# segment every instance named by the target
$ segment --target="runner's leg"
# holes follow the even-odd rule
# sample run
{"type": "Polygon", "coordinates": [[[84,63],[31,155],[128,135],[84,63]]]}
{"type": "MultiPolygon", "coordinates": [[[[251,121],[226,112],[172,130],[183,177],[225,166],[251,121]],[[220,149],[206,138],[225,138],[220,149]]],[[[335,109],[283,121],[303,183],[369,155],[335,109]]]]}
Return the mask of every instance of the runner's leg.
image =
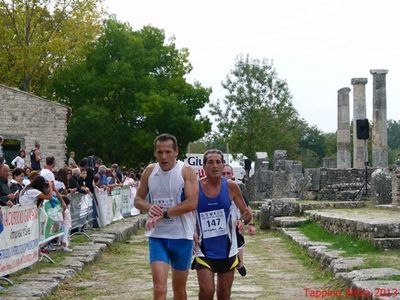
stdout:
{"type": "Polygon", "coordinates": [[[151,263],[151,269],[153,281],[153,299],[156,300],[164,300],[166,299],[167,289],[167,282],[169,267],[169,265],[164,262],[160,261],[156,261],[151,263]]]}
{"type": "Polygon", "coordinates": [[[234,278],[234,269],[233,269],[228,272],[224,273],[218,273],[217,276],[217,299],[220,300],[230,300],[231,290],[234,278]]]}
{"type": "Polygon", "coordinates": [[[206,268],[202,268],[204,269],[197,270],[197,275],[199,286],[199,299],[202,300],[212,300],[215,292],[214,273],[210,270],[206,268]]]}
{"type": "Polygon", "coordinates": [[[186,284],[188,275],[188,271],[181,271],[173,269],[172,270],[172,284],[174,295],[174,299],[177,300],[183,300],[187,299],[186,288],[186,284]]]}

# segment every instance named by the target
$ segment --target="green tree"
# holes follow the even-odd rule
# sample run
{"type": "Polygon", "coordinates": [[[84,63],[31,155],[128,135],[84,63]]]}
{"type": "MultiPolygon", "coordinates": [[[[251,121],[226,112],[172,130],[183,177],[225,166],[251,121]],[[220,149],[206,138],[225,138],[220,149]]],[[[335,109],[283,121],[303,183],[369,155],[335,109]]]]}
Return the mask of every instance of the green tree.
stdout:
{"type": "Polygon", "coordinates": [[[101,18],[103,14],[99,5],[101,0],[0,0],[0,82],[10,86],[15,86],[23,90],[47,97],[49,80],[55,70],[69,63],[80,61],[84,56],[84,49],[86,45],[94,40],[101,30],[101,18]]]}
{"type": "Polygon", "coordinates": [[[153,139],[160,133],[167,132],[175,135],[178,139],[180,151],[183,156],[189,142],[199,140],[211,127],[209,120],[200,115],[200,109],[208,102],[211,90],[203,87],[197,82],[193,84],[188,83],[185,78],[192,68],[189,62],[187,49],[177,49],[173,39],[166,41],[164,31],[150,26],[134,32],[129,25],[110,19],[105,22],[103,32],[87,53],[86,59],[80,63],[59,70],[55,76],[52,87],[58,99],[71,106],[73,110],[69,131],[68,146],[83,154],[90,147],[94,147],[97,154],[107,162],[114,161],[129,165],[149,162],[153,157],[153,139]]]}
{"type": "Polygon", "coordinates": [[[224,139],[229,145],[231,152],[239,152],[254,160],[256,151],[266,151],[271,155],[275,149],[284,149],[288,150],[289,157],[298,158],[299,152],[299,138],[305,123],[299,117],[291,101],[291,96],[286,81],[279,79],[273,64],[267,60],[251,59],[248,54],[245,58],[241,55],[237,59],[234,67],[222,85],[228,92],[222,102],[211,105],[211,112],[215,117],[218,124],[218,135],[224,139]]]}
{"type": "Polygon", "coordinates": [[[400,149],[400,121],[392,120],[388,120],[387,128],[388,144],[389,148],[394,149],[400,149]]]}
{"type": "Polygon", "coordinates": [[[393,164],[399,156],[400,154],[400,121],[392,120],[388,120],[387,129],[388,130],[387,135],[388,139],[389,157],[389,164],[393,164]]]}
{"type": "Polygon", "coordinates": [[[306,126],[301,136],[300,141],[300,152],[303,162],[303,167],[320,167],[322,164],[322,158],[325,157],[326,150],[325,141],[325,137],[324,133],[315,126],[306,126]]]}

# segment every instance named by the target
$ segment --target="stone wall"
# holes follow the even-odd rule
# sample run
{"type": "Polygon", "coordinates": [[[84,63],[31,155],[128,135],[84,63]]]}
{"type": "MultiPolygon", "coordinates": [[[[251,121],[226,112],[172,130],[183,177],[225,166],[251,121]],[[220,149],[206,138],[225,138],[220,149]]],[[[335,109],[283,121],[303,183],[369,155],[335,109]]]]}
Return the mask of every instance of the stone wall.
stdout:
{"type": "MultiPolygon", "coordinates": [[[[365,169],[335,169],[321,168],[317,176],[319,175],[319,184],[319,188],[316,192],[315,199],[333,200],[351,200],[357,197],[357,194],[363,185],[365,180],[365,169]]],[[[368,182],[371,182],[371,175],[374,169],[368,168],[368,182]]],[[[370,189],[367,194],[370,195],[370,189]]],[[[316,177],[315,181],[318,181],[316,177]]]]}
{"type": "Polygon", "coordinates": [[[42,157],[53,155],[56,160],[56,168],[64,166],[66,158],[67,119],[70,110],[67,106],[12,88],[0,84],[0,134],[6,139],[13,139],[21,141],[21,148],[27,149],[26,163],[30,165],[29,151],[34,148],[34,142],[38,141],[41,146],[42,157]]]}
{"type": "Polygon", "coordinates": [[[374,205],[383,205],[392,204],[392,179],[396,177],[392,171],[387,168],[379,168],[374,171],[371,176],[371,199],[374,205]]]}
{"type": "Polygon", "coordinates": [[[391,168],[367,168],[368,188],[368,196],[362,188],[365,184],[365,169],[355,169],[347,168],[343,169],[331,168],[317,168],[303,169],[301,161],[289,160],[288,161],[286,151],[282,150],[276,150],[274,154],[272,170],[268,169],[268,157],[265,152],[261,157],[257,159],[255,174],[250,178],[246,184],[246,188],[250,197],[250,201],[258,201],[266,199],[293,198],[309,200],[322,200],[341,201],[362,200],[371,199],[373,203],[377,205],[385,204],[393,204],[396,208],[400,202],[400,164],[400,159],[398,165],[391,168]],[[395,173],[399,174],[399,179],[395,173]]]}

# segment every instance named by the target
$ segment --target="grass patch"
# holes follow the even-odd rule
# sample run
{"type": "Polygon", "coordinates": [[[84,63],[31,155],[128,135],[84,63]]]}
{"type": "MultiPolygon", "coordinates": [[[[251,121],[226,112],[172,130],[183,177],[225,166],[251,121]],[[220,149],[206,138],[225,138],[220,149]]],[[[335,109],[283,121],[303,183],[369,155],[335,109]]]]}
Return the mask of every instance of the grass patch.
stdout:
{"type": "Polygon", "coordinates": [[[400,270],[400,249],[390,249],[386,251],[380,251],[376,253],[368,253],[360,255],[364,260],[365,263],[359,268],[367,268],[388,267],[398,269],[400,270]]]}
{"type": "Polygon", "coordinates": [[[306,222],[299,227],[300,231],[311,240],[314,241],[328,242],[332,244],[331,248],[339,250],[345,251],[345,256],[356,256],[361,254],[370,253],[376,253],[380,252],[371,242],[354,237],[344,234],[333,234],[324,229],[318,224],[314,222],[306,222]]]}

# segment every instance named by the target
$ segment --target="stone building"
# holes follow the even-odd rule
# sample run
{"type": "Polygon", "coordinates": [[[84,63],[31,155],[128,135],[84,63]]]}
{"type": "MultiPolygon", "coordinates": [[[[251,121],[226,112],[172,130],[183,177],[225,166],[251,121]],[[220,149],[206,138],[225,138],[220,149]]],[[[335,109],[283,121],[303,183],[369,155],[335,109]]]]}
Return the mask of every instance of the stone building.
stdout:
{"type": "MultiPolygon", "coordinates": [[[[18,154],[18,150],[22,148],[27,150],[27,154],[25,160],[27,165],[30,166],[29,151],[34,148],[35,141],[39,142],[41,146],[42,157],[53,155],[56,160],[56,169],[65,165],[66,155],[67,122],[70,109],[69,107],[20,90],[2,85],[0,85],[0,135],[4,137],[3,152],[8,163],[18,154]]],[[[44,164],[45,160],[43,160],[42,165],[44,164]]]]}

